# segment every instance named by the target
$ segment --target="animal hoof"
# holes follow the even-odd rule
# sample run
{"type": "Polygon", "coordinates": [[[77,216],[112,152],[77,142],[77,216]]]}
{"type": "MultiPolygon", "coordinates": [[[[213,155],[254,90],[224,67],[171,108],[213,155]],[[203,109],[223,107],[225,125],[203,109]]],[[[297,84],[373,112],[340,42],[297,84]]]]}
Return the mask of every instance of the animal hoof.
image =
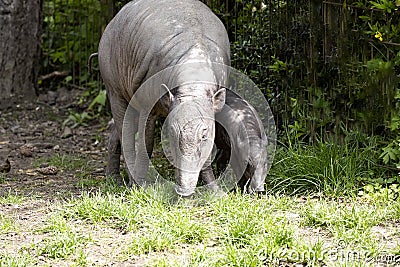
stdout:
{"type": "Polygon", "coordinates": [[[266,195],[266,191],[265,190],[263,191],[256,191],[255,194],[259,197],[266,195]]]}
{"type": "Polygon", "coordinates": [[[206,185],[205,186],[212,191],[216,192],[221,191],[221,190],[217,183],[215,181],[213,182],[212,182],[206,185]]]}
{"type": "Polygon", "coordinates": [[[127,185],[127,187],[132,188],[140,187],[138,185],[134,180],[130,179],[127,185]]]}
{"type": "Polygon", "coordinates": [[[187,188],[177,185],[175,187],[175,191],[180,197],[184,198],[188,198],[195,194],[195,188],[187,188]]]}

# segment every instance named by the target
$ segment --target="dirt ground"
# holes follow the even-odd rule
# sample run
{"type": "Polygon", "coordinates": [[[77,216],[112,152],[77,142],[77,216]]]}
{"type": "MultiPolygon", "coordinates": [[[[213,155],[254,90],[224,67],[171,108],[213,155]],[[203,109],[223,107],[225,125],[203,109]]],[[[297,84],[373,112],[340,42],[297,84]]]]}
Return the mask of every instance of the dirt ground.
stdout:
{"type": "Polygon", "coordinates": [[[40,162],[57,154],[62,155],[71,155],[87,159],[93,174],[100,178],[104,175],[107,141],[107,122],[109,118],[104,117],[90,122],[88,126],[83,126],[72,129],[68,127],[63,127],[63,123],[68,117],[69,113],[68,109],[79,109],[74,106],[82,92],[77,90],[69,90],[61,87],[58,91],[40,95],[35,102],[18,105],[11,110],[0,111],[0,166],[6,162],[7,158],[11,166],[10,171],[4,175],[6,182],[0,183],[0,196],[11,190],[19,194],[30,195],[34,194],[43,199],[49,200],[66,193],[78,193],[77,180],[75,175],[76,170],[70,169],[52,170],[46,170],[46,165],[40,166],[40,162]]]}
{"type": "MultiPolygon", "coordinates": [[[[12,194],[19,197],[23,196],[28,198],[20,204],[1,205],[1,215],[14,217],[23,232],[14,234],[0,235],[0,255],[4,252],[9,253],[16,252],[26,245],[40,243],[43,237],[39,234],[32,235],[31,230],[39,228],[45,222],[53,204],[73,196],[78,196],[89,189],[80,186],[79,181],[83,178],[76,174],[79,170],[67,166],[55,169],[48,162],[57,155],[62,159],[66,155],[69,159],[78,158],[82,162],[86,162],[85,170],[90,170],[90,175],[96,179],[105,179],[104,172],[106,164],[106,151],[108,139],[107,123],[111,117],[106,116],[88,122],[88,126],[79,126],[75,128],[63,127],[63,123],[70,114],[69,109],[79,112],[82,108],[74,105],[83,91],[61,88],[56,91],[41,95],[33,102],[19,105],[10,110],[0,110],[0,171],[0,198],[12,194]],[[7,165],[12,168],[6,173],[7,165]]],[[[97,265],[103,265],[111,260],[105,252],[93,246],[90,253],[97,265]]],[[[104,229],[93,229],[93,235],[104,235],[104,229]]],[[[115,239],[115,234],[111,233],[105,236],[111,236],[109,242],[113,244],[115,239]]],[[[50,265],[64,266],[60,262],[50,265]]],[[[110,249],[116,249],[115,245],[110,245],[110,249]]],[[[49,264],[45,260],[42,264],[49,264]]]]}

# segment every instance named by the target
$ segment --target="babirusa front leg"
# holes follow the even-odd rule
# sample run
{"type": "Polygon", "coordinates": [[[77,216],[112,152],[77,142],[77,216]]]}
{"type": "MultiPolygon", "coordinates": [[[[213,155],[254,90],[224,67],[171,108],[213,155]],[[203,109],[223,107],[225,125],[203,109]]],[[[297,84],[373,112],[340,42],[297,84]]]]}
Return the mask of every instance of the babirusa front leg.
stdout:
{"type": "Polygon", "coordinates": [[[147,176],[149,165],[149,155],[151,155],[152,148],[154,141],[154,132],[155,118],[152,116],[143,115],[142,112],[139,117],[138,142],[138,144],[135,162],[134,172],[133,174],[135,182],[142,186],[146,186],[147,183],[148,185],[147,176]]]}

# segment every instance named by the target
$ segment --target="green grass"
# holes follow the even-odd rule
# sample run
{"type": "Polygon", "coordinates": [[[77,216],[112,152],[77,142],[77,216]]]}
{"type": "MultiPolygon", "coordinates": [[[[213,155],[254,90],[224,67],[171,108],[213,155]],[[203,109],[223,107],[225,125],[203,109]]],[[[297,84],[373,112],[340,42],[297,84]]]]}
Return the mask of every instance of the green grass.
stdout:
{"type": "MultiPolygon", "coordinates": [[[[282,195],[271,195],[260,197],[237,194],[229,194],[224,198],[205,200],[196,199],[186,200],[182,199],[171,204],[165,201],[162,194],[154,195],[152,190],[123,190],[91,192],[55,205],[43,224],[37,227],[31,234],[42,236],[42,240],[25,251],[19,251],[15,257],[8,254],[2,258],[2,262],[19,261],[36,262],[41,256],[51,265],[55,262],[69,262],[69,265],[82,266],[91,265],[89,248],[94,244],[107,251],[109,245],[102,243],[100,236],[94,237],[92,233],[93,229],[99,229],[100,233],[113,231],[115,242],[119,242],[114,257],[120,262],[141,258],[146,259],[147,266],[275,266],[280,263],[295,264],[307,264],[311,266],[322,266],[332,263],[331,253],[339,248],[348,252],[374,256],[398,254],[399,247],[389,250],[372,231],[372,227],[392,224],[399,220],[399,208],[400,204],[395,195],[386,194],[389,198],[380,197],[386,191],[376,185],[372,191],[366,187],[360,197],[337,198],[293,197],[282,195]],[[324,234],[314,233],[315,237],[310,237],[310,229],[321,229],[324,234]],[[27,252],[29,257],[23,256],[22,252],[27,252]]],[[[362,260],[350,259],[345,266],[368,266],[367,258],[362,260]]],[[[8,222],[7,229],[13,229],[12,220],[3,216],[2,222],[8,222]]],[[[14,266],[7,263],[2,266],[14,266]]]]}
{"type": "MultiPolygon", "coordinates": [[[[6,242],[0,245],[0,251],[7,251],[0,256],[0,266],[30,266],[35,264],[79,266],[105,265],[95,261],[103,256],[104,261],[124,265],[137,261],[146,266],[272,266],[298,264],[310,266],[375,266],[380,256],[400,255],[400,231],[396,226],[400,219],[399,185],[385,186],[371,181],[384,175],[385,170],[380,169],[377,164],[374,146],[337,146],[329,144],[320,144],[314,147],[294,146],[280,150],[268,182],[268,195],[258,196],[229,193],[226,197],[198,196],[191,199],[172,198],[173,189],[161,185],[144,189],[129,189],[117,186],[110,180],[95,180],[87,174],[90,169],[84,159],[61,155],[39,160],[63,169],[75,169],[84,173],[79,186],[82,190],[81,196],[69,196],[50,205],[43,223],[38,223],[26,228],[17,221],[19,208],[7,214],[0,213],[0,238],[6,242]],[[9,237],[10,232],[18,238],[30,236],[30,240],[14,249],[9,237]],[[383,228],[389,232],[384,235],[376,230],[383,228]],[[343,257],[340,261],[335,261],[335,257],[343,257]]],[[[12,193],[0,198],[0,205],[23,204],[31,200],[12,193]]]]}
{"type": "Polygon", "coordinates": [[[27,267],[35,265],[35,261],[32,256],[28,253],[26,252],[22,252],[24,253],[20,253],[14,254],[16,253],[4,254],[0,254],[0,266],[15,267],[27,267]]]}
{"type": "Polygon", "coordinates": [[[6,234],[12,232],[19,232],[20,230],[19,226],[18,225],[15,221],[15,219],[10,216],[6,215],[2,215],[0,212],[0,234],[6,234]]]}
{"type": "Polygon", "coordinates": [[[20,204],[26,201],[26,197],[22,195],[20,195],[15,192],[13,192],[9,191],[8,193],[2,196],[0,196],[0,205],[9,205],[20,204]]]}
{"type": "Polygon", "coordinates": [[[145,233],[139,233],[135,235],[131,242],[127,244],[127,246],[124,252],[127,257],[138,255],[147,254],[153,252],[160,252],[165,251],[169,249],[175,248],[177,242],[174,236],[164,231],[162,232],[157,232],[153,229],[149,230],[149,231],[145,233]]]}
{"type": "Polygon", "coordinates": [[[87,175],[91,168],[88,163],[87,159],[80,155],[71,155],[61,154],[57,153],[50,157],[40,158],[36,160],[35,159],[34,166],[36,168],[43,164],[47,164],[53,166],[54,166],[61,170],[72,170],[76,171],[76,173],[81,175],[82,177],[87,175]]]}
{"type": "Polygon", "coordinates": [[[94,178],[90,176],[85,177],[85,175],[83,175],[82,179],[77,182],[77,187],[82,188],[91,188],[100,186],[102,183],[103,182],[99,179],[94,178]]]}
{"type": "Polygon", "coordinates": [[[51,259],[65,259],[69,256],[75,253],[79,247],[89,240],[88,238],[83,235],[72,232],[61,232],[51,237],[44,239],[43,242],[37,250],[37,255],[47,257],[51,259]]]}
{"type": "MultiPolygon", "coordinates": [[[[204,252],[189,256],[190,266],[203,266],[207,263],[213,266],[263,266],[263,264],[274,264],[280,257],[289,257],[289,261],[322,264],[326,255],[324,241],[304,245],[304,240],[298,238],[296,231],[299,227],[322,227],[328,231],[333,242],[344,242],[354,249],[362,249],[372,255],[378,255],[380,247],[376,246],[377,242],[371,235],[371,227],[395,218],[397,206],[393,199],[391,208],[386,207],[387,202],[372,203],[363,198],[349,200],[345,203],[337,203],[333,200],[327,201],[310,199],[303,203],[299,203],[295,199],[282,196],[272,196],[261,198],[250,196],[233,194],[205,205],[168,204],[141,191],[130,191],[118,196],[95,194],[85,197],[81,200],[86,212],[71,212],[81,209],[77,202],[65,213],[72,218],[88,219],[93,222],[104,222],[112,227],[118,225],[133,233],[133,237],[124,250],[121,258],[125,258],[160,252],[172,253],[182,247],[199,244],[218,248],[218,253],[208,254],[204,252]],[[291,213],[299,214],[299,222],[291,221],[291,213]],[[301,255],[291,258],[287,255],[301,255]],[[361,204],[356,202],[361,200],[366,202],[361,204]],[[371,213],[372,208],[375,212],[371,213]]],[[[164,266],[165,262],[161,260],[157,265],[164,266]]]]}
{"type": "Polygon", "coordinates": [[[81,178],[77,182],[76,186],[83,189],[92,188],[102,186],[104,186],[100,180],[92,175],[92,173],[94,170],[93,164],[90,163],[86,157],[81,155],[75,154],[62,154],[58,153],[48,157],[44,157],[36,159],[33,165],[36,169],[44,165],[54,166],[58,168],[60,174],[66,171],[73,172],[76,177],[81,178]]]}
{"type": "MultiPolygon", "coordinates": [[[[74,229],[74,225],[63,217],[58,214],[52,214],[45,222],[45,223],[41,228],[37,229],[36,233],[42,233],[47,234],[45,238],[41,241],[39,245],[32,246],[36,252],[36,255],[40,256],[44,256],[51,259],[66,259],[70,256],[78,253],[82,253],[81,248],[92,239],[86,234],[80,233],[78,229],[74,229]]],[[[78,258],[82,259],[82,255],[78,258]]]]}
{"type": "Polygon", "coordinates": [[[278,148],[275,157],[275,161],[267,180],[268,188],[271,192],[278,192],[290,194],[306,194],[312,192],[321,192],[325,195],[336,196],[353,195],[364,184],[384,180],[387,170],[379,165],[379,148],[376,140],[371,139],[369,144],[364,146],[356,143],[351,143],[342,145],[338,145],[333,143],[319,143],[313,146],[298,144],[278,148]]]}

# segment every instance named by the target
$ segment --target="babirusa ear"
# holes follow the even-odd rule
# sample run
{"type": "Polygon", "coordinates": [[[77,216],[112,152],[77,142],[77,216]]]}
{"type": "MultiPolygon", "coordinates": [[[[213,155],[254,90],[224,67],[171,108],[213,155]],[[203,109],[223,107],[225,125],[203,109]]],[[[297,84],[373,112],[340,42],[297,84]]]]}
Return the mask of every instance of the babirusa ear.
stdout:
{"type": "Polygon", "coordinates": [[[165,90],[166,88],[167,93],[168,91],[170,103],[172,103],[174,101],[174,97],[170,90],[169,89],[166,84],[161,84],[161,85],[165,90]]]}
{"type": "Polygon", "coordinates": [[[213,104],[214,112],[218,112],[221,111],[225,103],[226,91],[226,89],[224,88],[220,88],[213,96],[213,104]]]}

